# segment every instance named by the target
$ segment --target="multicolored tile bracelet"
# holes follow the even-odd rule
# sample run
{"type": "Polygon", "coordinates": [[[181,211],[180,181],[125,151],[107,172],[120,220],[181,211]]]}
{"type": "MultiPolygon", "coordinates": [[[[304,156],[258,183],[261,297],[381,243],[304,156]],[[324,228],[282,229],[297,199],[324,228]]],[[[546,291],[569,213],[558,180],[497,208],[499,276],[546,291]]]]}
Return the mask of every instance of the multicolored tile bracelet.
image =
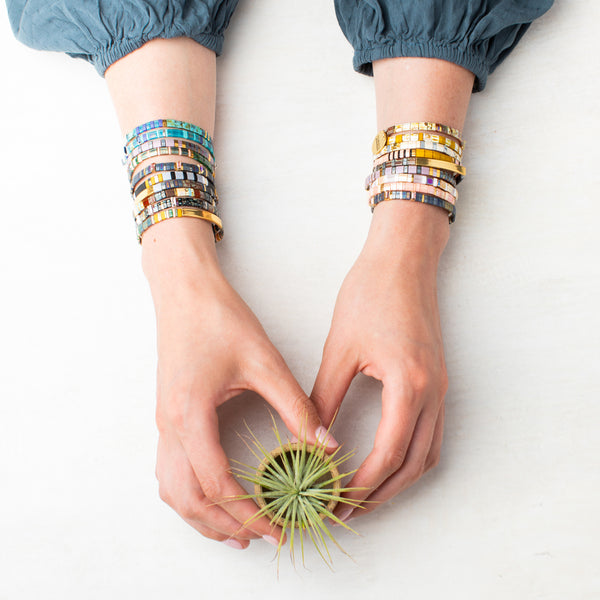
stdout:
{"type": "Polygon", "coordinates": [[[126,165],[133,199],[133,214],[139,243],[148,227],[167,219],[181,217],[198,218],[212,223],[215,238],[218,242],[223,236],[222,222],[218,214],[218,198],[214,182],[215,159],[211,136],[205,131],[189,122],[167,119],[158,119],[140,125],[125,136],[123,165],[126,165]],[[153,162],[138,169],[140,164],[149,159],[166,155],[186,156],[197,162],[153,162]]]}
{"type": "Polygon", "coordinates": [[[177,178],[185,179],[191,174],[200,174],[210,179],[212,171],[201,165],[191,163],[177,162],[165,162],[163,163],[154,163],[140,170],[131,180],[131,187],[132,193],[139,182],[144,178],[153,173],[162,173],[167,172],[171,174],[175,173],[177,178]]]}
{"type": "Polygon", "coordinates": [[[442,208],[448,212],[449,222],[454,223],[456,211],[457,187],[467,170],[461,165],[464,148],[464,144],[460,131],[442,124],[427,122],[410,122],[396,125],[377,133],[372,145],[374,157],[373,169],[370,175],[366,178],[365,187],[369,192],[369,202],[372,212],[380,202],[395,200],[405,200],[423,203],[442,208]]]}

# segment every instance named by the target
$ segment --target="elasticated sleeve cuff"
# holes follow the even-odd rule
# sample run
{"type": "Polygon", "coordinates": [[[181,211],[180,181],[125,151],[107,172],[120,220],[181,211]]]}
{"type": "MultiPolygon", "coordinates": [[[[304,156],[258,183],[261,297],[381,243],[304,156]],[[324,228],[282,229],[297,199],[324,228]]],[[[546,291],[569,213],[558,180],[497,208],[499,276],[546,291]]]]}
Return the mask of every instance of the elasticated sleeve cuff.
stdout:
{"type": "Polygon", "coordinates": [[[94,65],[101,77],[111,64],[155,38],[189,37],[220,55],[223,49],[224,33],[239,0],[171,0],[167,2],[159,0],[97,0],[93,2],[84,0],[7,0],[9,19],[15,38],[33,49],[63,52],[74,58],[82,58],[94,65]]]}
{"type": "Polygon", "coordinates": [[[368,75],[373,75],[372,64],[374,60],[406,56],[436,58],[450,61],[468,69],[475,74],[473,92],[483,91],[488,77],[515,47],[532,22],[551,7],[553,0],[523,0],[518,3],[511,0],[335,0],[336,15],[342,31],[354,49],[353,66],[356,71],[368,75]]]}

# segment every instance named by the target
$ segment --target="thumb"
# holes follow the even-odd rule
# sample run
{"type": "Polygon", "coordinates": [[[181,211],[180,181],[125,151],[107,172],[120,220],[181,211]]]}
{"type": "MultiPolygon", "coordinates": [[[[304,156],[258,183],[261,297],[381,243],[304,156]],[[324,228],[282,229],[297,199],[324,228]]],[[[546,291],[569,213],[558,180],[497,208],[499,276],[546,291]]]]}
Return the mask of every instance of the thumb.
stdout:
{"type": "Polygon", "coordinates": [[[326,425],[330,426],[357,371],[356,367],[343,352],[332,351],[326,344],[323,354],[322,362],[311,393],[311,398],[321,418],[326,425]]]}
{"type": "Polygon", "coordinates": [[[299,439],[305,439],[310,444],[324,444],[327,449],[334,449],[340,446],[323,424],[315,405],[302,389],[283,360],[276,370],[270,370],[256,383],[254,391],[260,394],[278,413],[292,434],[299,439]]]}

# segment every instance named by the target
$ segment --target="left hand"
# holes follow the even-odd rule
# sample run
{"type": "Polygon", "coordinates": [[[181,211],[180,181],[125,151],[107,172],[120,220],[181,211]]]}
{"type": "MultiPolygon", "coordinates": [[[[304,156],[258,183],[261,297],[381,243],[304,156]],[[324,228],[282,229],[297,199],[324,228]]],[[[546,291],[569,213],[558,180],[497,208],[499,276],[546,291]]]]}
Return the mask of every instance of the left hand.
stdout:
{"type": "Polygon", "coordinates": [[[376,208],[368,238],[359,257],[347,276],[338,295],[330,331],[324,347],[322,362],[311,396],[326,427],[340,406],[354,376],[360,371],[383,382],[382,414],[372,450],[347,486],[368,488],[344,495],[355,500],[370,500],[360,509],[351,510],[340,505],[336,513],[342,520],[369,512],[415,482],[439,461],[444,419],[444,398],[448,385],[437,302],[436,276],[439,259],[448,239],[449,227],[447,213],[434,207],[402,201],[380,203],[376,208]]]}

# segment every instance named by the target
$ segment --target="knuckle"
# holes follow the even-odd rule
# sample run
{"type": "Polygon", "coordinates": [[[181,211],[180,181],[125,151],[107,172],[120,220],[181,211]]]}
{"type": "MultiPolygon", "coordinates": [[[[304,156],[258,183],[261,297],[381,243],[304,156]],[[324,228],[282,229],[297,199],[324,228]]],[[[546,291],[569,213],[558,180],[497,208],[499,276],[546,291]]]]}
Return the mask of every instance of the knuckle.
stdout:
{"type": "Polygon", "coordinates": [[[221,482],[218,478],[214,477],[204,479],[201,483],[202,491],[204,494],[210,501],[215,502],[219,501],[223,499],[223,486],[221,482]]]}
{"type": "Polygon", "coordinates": [[[407,451],[406,445],[388,449],[383,453],[382,466],[386,473],[392,473],[398,470],[402,465],[405,459],[407,451]]]}
{"type": "Polygon", "coordinates": [[[435,363],[413,360],[404,365],[403,376],[410,388],[417,396],[427,392],[429,390],[439,390],[442,398],[448,389],[448,377],[446,368],[443,363],[439,368],[432,366],[435,363]]]}
{"type": "Polygon", "coordinates": [[[406,466],[406,479],[411,483],[416,481],[422,476],[425,471],[425,466],[423,462],[416,462],[406,466]]]}
{"type": "Polygon", "coordinates": [[[431,375],[428,369],[420,365],[411,367],[409,377],[410,385],[416,394],[419,395],[423,394],[430,386],[431,380],[431,375]]]}
{"type": "Polygon", "coordinates": [[[189,520],[201,520],[202,507],[199,503],[192,500],[188,500],[179,503],[176,508],[176,512],[183,518],[189,520]]]}

